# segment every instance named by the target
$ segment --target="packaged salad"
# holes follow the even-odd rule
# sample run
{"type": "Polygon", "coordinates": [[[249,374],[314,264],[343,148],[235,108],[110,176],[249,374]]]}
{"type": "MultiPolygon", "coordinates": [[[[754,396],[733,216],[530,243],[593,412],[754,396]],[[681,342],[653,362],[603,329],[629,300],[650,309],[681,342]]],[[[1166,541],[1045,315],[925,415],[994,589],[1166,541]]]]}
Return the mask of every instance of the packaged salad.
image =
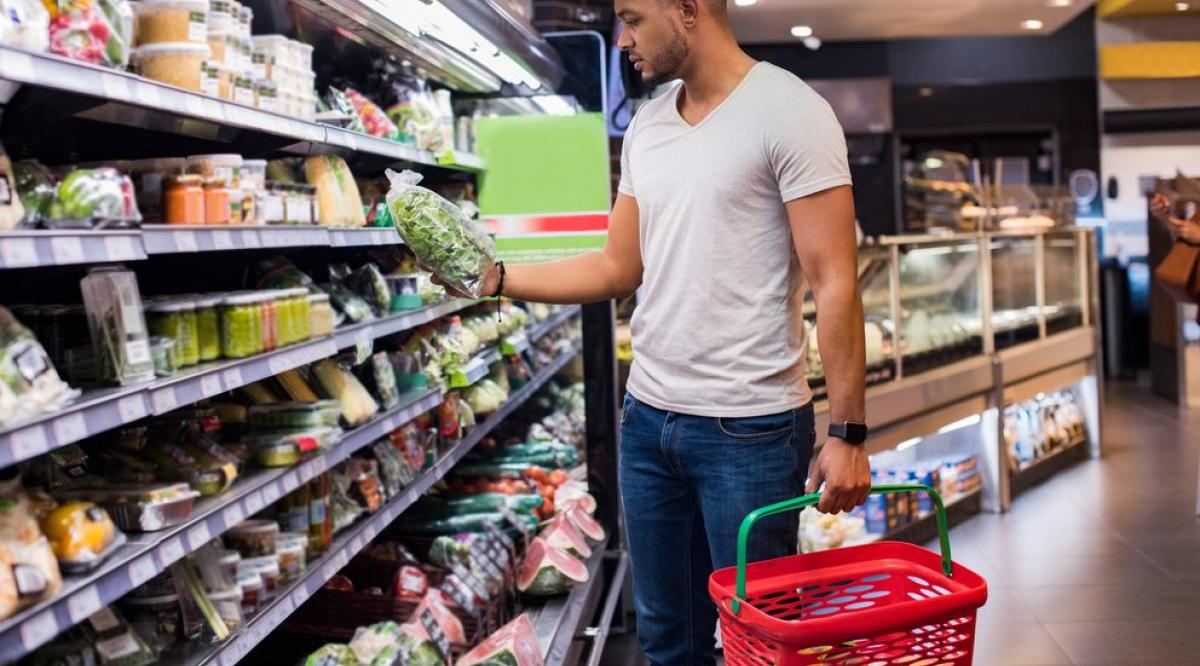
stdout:
{"type": "Polygon", "coordinates": [[[451,287],[474,298],[480,298],[484,275],[496,262],[496,250],[494,241],[482,225],[472,220],[461,209],[427,188],[419,187],[422,175],[407,170],[400,174],[388,169],[387,175],[392,187],[387,195],[387,205],[400,236],[421,262],[451,287]]]}
{"type": "Polygon", "coordinates": [[[71,388],[59,376],[46,352],[30,330],[20,323],[7,309],[0,307],[0,426],[61,408],[80,394],[71,388]]]}
{"type": "Polygon", "coordinates": [[[133,35],[134,16],[131,4],[126,0],[45,0],[45,5],[50,14],[49,39],[49,48],[51,52],[88,63],[123,69],[128,66],[133,35]]]}

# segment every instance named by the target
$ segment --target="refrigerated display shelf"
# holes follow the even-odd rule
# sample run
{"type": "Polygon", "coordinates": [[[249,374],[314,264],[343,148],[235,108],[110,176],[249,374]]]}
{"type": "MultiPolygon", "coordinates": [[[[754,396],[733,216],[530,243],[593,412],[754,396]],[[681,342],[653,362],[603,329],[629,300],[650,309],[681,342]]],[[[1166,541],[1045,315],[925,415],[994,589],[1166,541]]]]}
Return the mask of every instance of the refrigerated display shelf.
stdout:
{"type": "MultiPolygon", "coordinates": [[[[866,538],[845,545],[862,545],[885,540],[910,542],[920,545],[937,537],[936,519],[934,511],[923,514],[916,520],[883,533],[868,534],[866,538]]],[[[982,489],[978,488],[967,492],[944,498],[944,504],[948,518],[948,526],[952,526],[969,516],[979,512],[982,489]]]]}
{"type": "Polygon", "coordinates": [[[1056,449],[1047,455],[1030,462],[1018,470],[1014,471],[1010,470],[1010,492],[1014,496],[1035,485],[1075,462],[1081,457],[1089,442],[1089,438],[1085,435],[1060,448],[1056,449]]]}
{"type": "Polygon", "coordinates": [[[562,666],[569,663],[582,663],[582,659],[568,660],[573,657],[572,642],[584,638],[593,642],[588,663],[593,666],[598,663],[628,568],[627,558],[623,551],[597,548],[585,562],[589,576],[586,582],[573,588],[567,595],[548,598],[530,613],[536,637],[542,650],[544,663],[550,666],[562,666]],[[584,630],[585,625],[592,621],[604,595],[603,611],[596,620],[599,624],[595,630],[584,630]],[[606,573],[605,560],[617,560],[611,576],[606,573]]]}
{"type": "MultiPolygon", "coordinates": [[[[299,154],[346,150],[385,158],[392,161],[458,170],[479,171],[486,167],[480,157],[463,153],[448,161],[439,160],[433,153],[400,143],[344,129],[301,120],[196,93],[124,72],[92,65],[46,53],[36,53],[0,46],[0,80],[103,100],[108,104],[164,116],[176,122],[185,121],[177,128],[181,134],[206,134],[196,123],[253,131],[296,141],[291,150],[299,154]]],[[[141,124],[160,127],[171,123],[154,122],[143,117],[141,124]]]]}
{"type": "Polygon", "coordinates": [[[100,230],[96,231],[46,230],[10,230],[0,233],[0,268],[6,269],[66,265],[91,264],[122,261],[144,260],[147,256],[138,230],[100,230]]]}
{"type": "Polygon", "coordinates": [[[580,305],[573,305],[565,307],[545,320],[535,325],[530,334],[531,341],[536,341],[564,323],[577,316],[583,311],[580,305]]]}
{"type": "Polygon", "coordinates": [[[569,353],[562,354],[513,395],[494,413],[477,426],[458,444],[398,496],[389,501],[376,513],[362,520],[336,536],[330,549],[319,558],[310,562],[299,578],[278,590],[274,600],[244,624],[226,641],[213,645],[187,643],[182,650],[159,660],[160,664],[187,666],[204,666],[210,664],[229,666],[236,663],[336,574],[359,552],[445,475],[495,428],[546,384],[580,352],[574,347],[569,353]]]}
{"type": "Polygon", "coordinates": [[[135,535],[97,570],[83,576],[65,577],[62,591],[55,597],[29,608],[0,624],[0,654],[15,659],[25,654],[141,585],[205,543],[346,459],[351,454],[440,404],[443,394],[439,389],[407,394],[399,406],[379,415],[367,423],[346,433],[334,446],[294,467],[254,471],[238,480],[227,493],[201,500],[184,522],[164,530],[135,535]]]}

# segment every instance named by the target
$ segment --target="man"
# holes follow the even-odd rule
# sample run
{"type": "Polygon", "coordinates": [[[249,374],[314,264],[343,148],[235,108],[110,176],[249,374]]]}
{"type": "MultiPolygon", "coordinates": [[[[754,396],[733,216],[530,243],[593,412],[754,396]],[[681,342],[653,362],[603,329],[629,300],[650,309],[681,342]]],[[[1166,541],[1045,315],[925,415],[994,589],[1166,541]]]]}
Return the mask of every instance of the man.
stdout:
{"type": "MultiPolygon", "coordinates": [[[[666,666],[714,663],[715,608],[706,594],[710,571],[734,564],[739,523],[753,509],[801,494],[815,439],[811,394],[804,380],[805,333],[799,310],[805,277],[814,292],[830,408],[831,436],[811,470],[808,491],[825,486],[819,509],[830,513],[851,509],[865,501],[871,479],[865,450],[863,315],[857,280],[855,220],[844,136],[828,104],[797,78],[767,63],[757,63],[739,49],[729,25],[725,0],[615,0],[617,15],[625,26],[618,43],[647,82],[655,85],[681,78],[683,86],[644,105],[625,136],[620,185],[604,250],[551,263],[509,266],[488,274],[482,292],[537,302],[564,303],[603,301],[642,290],[632,329],[635,357],[623,413],[619,470],[633,572],[640,642],[651,663],[666,666]]],[[[752,535],[748,558],[753,561],[795,552],[796,516],[764,520],[752,535]]]]}

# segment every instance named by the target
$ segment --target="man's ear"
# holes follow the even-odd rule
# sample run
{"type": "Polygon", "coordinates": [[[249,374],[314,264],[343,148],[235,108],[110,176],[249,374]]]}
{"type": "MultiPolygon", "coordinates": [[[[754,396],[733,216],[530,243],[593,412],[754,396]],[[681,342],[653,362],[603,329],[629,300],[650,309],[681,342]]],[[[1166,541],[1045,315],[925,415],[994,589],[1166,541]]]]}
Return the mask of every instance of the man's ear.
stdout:
{"type": "Polygon", "coordinates": [[[702,0],[678,0],[678,10],[681,15],[681,20],[684,26],[688,28],[694,27],[699,17],[700,9],[699,5],[702,0]]]}

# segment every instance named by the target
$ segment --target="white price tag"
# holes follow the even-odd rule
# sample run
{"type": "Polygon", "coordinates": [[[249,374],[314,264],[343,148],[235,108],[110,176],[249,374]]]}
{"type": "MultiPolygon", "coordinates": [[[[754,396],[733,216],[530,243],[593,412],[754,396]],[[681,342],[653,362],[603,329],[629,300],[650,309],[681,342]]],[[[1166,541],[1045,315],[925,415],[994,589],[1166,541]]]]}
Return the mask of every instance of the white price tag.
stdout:
{"type": "Polygon", "coordinates": [[[351,540],[349,547],[349,551],[356,553],[361,550],[364,544],[364,538],[362,534],[359,534],[351,540]]]}
{"type": "Polygon", "coordinates": [[[3,261],[4,267],[9,268],[36,266],[40,263],[35,242],[32,238],[0,238],[0,257],[3,261]]]}
{"type": "Polygon", "coordinates": [[[232,233],[230,231],[222,230],[215,230],[212,234],[214,248],[218,250],[226,250],[233,249],[234,245],[232,233]]]}
{"type": "Polygon", "coordinates": [[[197,550],[206,543],[212,539],[211,534],[207,523],[202,523],[188,530],[187,537],[187,542],[190,550],[194,551],[197,550]]]}
{"type": "Polygon", "coordinates": [[[68,614],[72,623],[79,623],[100,610],[103,606],[95,585],[91,585],[72,595],[68,600],[68,614]]]}
{"type": "Polygon", "coordinates": [[[49,448],[45,431],[42,425],[35,425],[13,433],[10,437],[12,452],[15,461],[22,461],[41,454],[49,448]]]}
{"type": "Polygon", "coordinates": [[[220,378],[215,372],[201,377],[201,389],[202,395],[206,398],[220,393],[223,391],[220,378]]]}
{"type": "Polygon", "coordinates": [[[136,97],[143,105],[150,107],[160,107],[162,103],[159,91],[159,86],[151,83],[139,81],[135,83],[136,97]]]}
{"type": "Polygon", "coordinates": [[[203,117],[205,110],[203,100],[200,96],[193,94],[184,94],[185,107],[188,114],[199,117],[203,117]]]}
{"type": "Polygon", "coordinates": [[[129,564],[128,569],[128,574],[130,582],[133,587],[138,587],[155,576],[158,570],[156,566],[152,555],[147,554],[141,557],[129,564]]]}
{"type": "Polygon", "coordinates": [[[354,151],[359,151],[359,146],[355,132],[349,131],[343,131],[342,136],[344,145],[354,151]]]}
{"type": "Polygon", "coordinates": [[[159,547],[159,561],[165,567],[183,558],[185,553],[180,537],[175,537],[168,540],[159,547]]]}
{"type": "Polygon", "coordinates": [[[134,395],[122,399],[118,401],[118,410],[121,420],[126,423],[137,420],[146,416],[146,404],[142,395],[134,395]]]}
{"type": "Polygon", "coordinates": [[[282,494],[279,483],[275,482],[270,484],[262,490],[262,500],[265,505],[273,504],[282,494]]]}
{"type": "Polygon", "coordinates": [[[337,574],[341,567],[338,563],[336,558],[333,559],[325,564],[322,570],[322,576],[326,582],[331,579],[337,574]]]}
{"type": "Polygon", "coordinates": [[[81,412],[77,412],[59,418],[55,420],[52,427],[57,445],[62,446],[84,439],[88,435],[86,426],[84,416],[81,412]]]}
{"type": "Polygon", "coordinates": [[[247,248],[257,248],[261,246],[261,243],[257,231],[253,230],[243,230],[240,232],[242,245],[247,248]]]}
{"type": "Polygon", "coordinates": [[[223,511],[222,518],[226,530],[238,524],[245,518],[245,513],[242,505],[239,501],[223,511]]]}
{"type": "Polygon", "coordinates": [[[0,61],[0,73],[6,78],[28,83],[33,82],[35,77],[32,56],[18,51],[8,50],[0,61]]]}
{"type": "Polygon", "coordinates": [[[198,252],[197,240],[194,232],[190,231],[177,231],[173,233],[173,239],[176,250],[180,252],[198,252]]]}
{"type": "Polygon", "coordinates": [[[138,253],[134,245],[132,237],[124,235],[107,236],[104,241],[105,251],[105,255],[109,261],[121,261],[130,260],[138,258],[138,253]]]}
{"type": "Polygon", "coordinates": [[[207,98],[202,101],[203,107],[203,115],[211,119],[225,121],[225,114],[223,109],[223,105],[219,100],[207,98]]]}
{"type": "Polygon", "coordinates": [[[299,588],[290,595],[290,600],[294,609],[301,607],[308,597],[307,590],[303,588],[299,588]]]}
{"type": "Polygon", "coordinates": [[[338,552],[335,558],[335,562],[337,562],[339,568],[343,568],[348,564],[349,556],[348,551],[344,548],[338,552]]]}
{"type": "Polygon", "coordinates": [[[152,401],[155,414],[163,414],[172,410],[178,406],[177,398],[173,387],[168,387],[157,390],[152,393],[152,401]]]}
{"type": "Polygon", "coordinates": [[[292,471],[285,475],[282,480],[282,488],[284,493],[290,493],[293,491],[299,486],[300,482],[296,472],[292,471]]]}
{"type": "Polygon", "coordinates": [[[383,423],[383,428],[385,435],[389,434],[395,430],[397,426],[396,423],[396,418],[394,415],[386,418],[383,423]]]}
{"type": "Polygon", "coordinates": [[[268,359],[268,367],[271,374],[276,375],[294,367],[295,366],[291,363],[290,354],[277,354],[268,359]]]}
{"type": "Polygon", "coordinates": [[[245,498],[244,503],[245,504],[246,514],[251,516],[262,510],[264,504],[261,492],[256,491],[245,498]]]}
{"type": "Polygon", "coordinates": [[[222,375],[226,389],[231,390],[245,385],[240,369],[241,368],[234,367],[223,372],[222,375]]]}
{"type": "Polygon", "coordinates": [[[54,637],[57,633],[57,623],[51,608],[30,618],[21,624],[20,632],[22,644],[27,651],[33,651],[54,637]]]}
{"type": "Polygon", "coordinates": [[[101,73],[101,80],[102,88],[106,97],[113,100],[125,100],[130,99],[130,91],[129,82],[126,78],[115,74],[107,73],[101,73]]]}
{"type": "Polygon", "coordinates": [[[84,263],[86,259],[83,248],[81,239],[76,236],[67,236],[65,237],[55,237],[51,239],[51,252],[56,264],[71,264],[84,263]]]}

